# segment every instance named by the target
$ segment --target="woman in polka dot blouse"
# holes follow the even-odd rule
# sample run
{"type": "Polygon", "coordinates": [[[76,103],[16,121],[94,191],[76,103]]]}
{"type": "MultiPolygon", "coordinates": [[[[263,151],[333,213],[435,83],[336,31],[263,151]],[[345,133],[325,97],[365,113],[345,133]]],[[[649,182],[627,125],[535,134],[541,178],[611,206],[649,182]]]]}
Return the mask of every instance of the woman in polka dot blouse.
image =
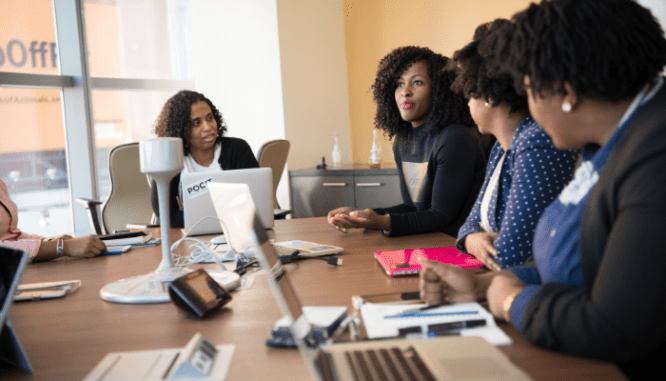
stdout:
{"type": "Polygon", "coordinates": [[[498,140],[491,152],[482,189],[470,214],[458,233],[457,245],[459,249],[475,256],[489,268],[494,270],[522,263],[531,256],[533,235],[538,221],[545,208],[555,199],[566,184],[571,180],[577,156],[573,151],[560,151],[554,148],[552,140],[530,116],[525,96],[517,94],[514,89],[512,77],[488,66],[488,63],[497,45],[496,31],[510,22],[504,19],[498,19],[492,22],[480,25],[476,31],[472,42],[454,54],[451,68],[459,71],[457,79],[452,86],[453,90],[463,92],[469,100],[470,111],[481,133],[494,135],[498,140]]]}

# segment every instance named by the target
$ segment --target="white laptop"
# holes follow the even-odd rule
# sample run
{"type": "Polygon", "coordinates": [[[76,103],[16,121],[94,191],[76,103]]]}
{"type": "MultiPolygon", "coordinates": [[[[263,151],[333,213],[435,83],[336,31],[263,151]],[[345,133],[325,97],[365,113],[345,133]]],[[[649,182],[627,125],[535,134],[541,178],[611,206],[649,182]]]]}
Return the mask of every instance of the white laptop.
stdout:
{"type": "Polygon", "coordinates": [[[270,230],[274,225],[274,210],[272,168],[252,168],[250,169],[227,170],[218,172],[186,173],[181,174],[183,212],[184,216],[184,231],[188,236],[197,235],[216,234],[223,233],[211,200],[208,189],[209,183],[238,183],[247,184],[256,206],[258,217],[264,227],[270,230]]]}
{"type": "Polygon", "coordinates": [[[29,255],[27,252],[10,247],[0,246],[0,349],[0,360],[32,373],[32,368],[24,351],[8,319],[9,311],[12,305],[13,297],[16,292],[26,266],[29,260],[29,255]]]}
{"type": "Polygon", "coordinates": [[[530,380],[528,376],[511,362],[500,350],[480,337],[440,337],[425,339],[403,339],[355,342],[328,345],[320,349],[313,349],[312,325],[307,322],[297,295],[290,282],[289,275],[281,266],[280,261],[253,210],[252,199],[246,186],[230,184],[215,184],[210,190],[218,216],[224,222],[226,238],[235,246],[242,245],[245,250],[253,252],[266,272],[273,293],[283,313],[292,320],[292,334],[313,375],[319,380],[395,380],[412,379],[435,380],[530,380]]]}

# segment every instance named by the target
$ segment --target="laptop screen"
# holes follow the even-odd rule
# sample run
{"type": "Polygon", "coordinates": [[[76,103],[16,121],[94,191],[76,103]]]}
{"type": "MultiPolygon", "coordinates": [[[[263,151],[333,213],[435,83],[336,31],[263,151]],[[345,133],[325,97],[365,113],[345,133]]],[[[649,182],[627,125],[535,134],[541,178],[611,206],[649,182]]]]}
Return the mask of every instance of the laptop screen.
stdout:
{"type": "MultiPolygon", "coordinates": [[[[233,184],[211,183],[209,186],[210,194],[216,213],[221,221],[224,232],[231,247],[237,252],[249,251],[254,253],[262,267],[270,272],[271,278],[275,280],[281,299],[294,322],[298,322],[303,316],[302,306],[289,280],[281,265],[279,257],[275,252],[262,224],[256,215],[253,201],[249,188],[246,184],[233,184]]],[[[304,331],[303,335],[309,333],[304,331]]]]}
{"type": "Polygon", "coordinates": [[[27,371],[32,371],[32,368],[7,318],[13,301],[13,297],[21,280],[24,271],[29,259],[29,255],[27,252],[10,247],[4,246],[0,246],[0,301],[1,305],[0,314],[0,358],[27,371]]]}

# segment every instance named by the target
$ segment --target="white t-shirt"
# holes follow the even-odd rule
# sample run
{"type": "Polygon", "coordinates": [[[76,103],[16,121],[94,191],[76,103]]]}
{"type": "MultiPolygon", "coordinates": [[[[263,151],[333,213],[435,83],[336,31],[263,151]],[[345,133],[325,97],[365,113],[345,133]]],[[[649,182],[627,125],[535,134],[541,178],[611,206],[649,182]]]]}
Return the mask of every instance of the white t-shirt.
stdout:
{"type": "Polygon", "coordinates": [[[184,164],[183,169],[181,173],[209,172],[213,172],[222,171],[219,161],[221,152],[221,144],[217,143],[215,147],[215,151],[214,158],[212,162],[209,166],[205,167],[198,164],[193,157],[189,154],[183,158],[184,164]]]}

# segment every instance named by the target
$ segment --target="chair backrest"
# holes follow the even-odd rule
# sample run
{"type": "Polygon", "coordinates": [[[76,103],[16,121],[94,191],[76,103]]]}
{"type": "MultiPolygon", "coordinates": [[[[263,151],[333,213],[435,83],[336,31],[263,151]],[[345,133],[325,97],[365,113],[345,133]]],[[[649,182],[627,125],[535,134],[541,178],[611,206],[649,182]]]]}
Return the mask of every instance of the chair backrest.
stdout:
{"type": "Polygon", "coordinates": [[[283,173],[286,163],[290,146],[289,140],[279,139],[275,140],[269,141],[262,145],[258,153],[258,161],[260,167],[268,167],[272,168],[273,182],[273,188],[274,204],[276,209],[279,209],[276,196],[277,188],[283,173]]]}
{"type": "Polygon", "coordinates": [[[107,232],[111,233],[116,230],[125,229],[128,223],[145,224],[150,224],[153,216],[153,211],[151,205],[151,190],[145,174],[140,172],[139,149],[139,143],[130,143],[114,147],[109,154],[109,164],[111,183],[111,192],[102,206],[102,222],[107,232]]]}

